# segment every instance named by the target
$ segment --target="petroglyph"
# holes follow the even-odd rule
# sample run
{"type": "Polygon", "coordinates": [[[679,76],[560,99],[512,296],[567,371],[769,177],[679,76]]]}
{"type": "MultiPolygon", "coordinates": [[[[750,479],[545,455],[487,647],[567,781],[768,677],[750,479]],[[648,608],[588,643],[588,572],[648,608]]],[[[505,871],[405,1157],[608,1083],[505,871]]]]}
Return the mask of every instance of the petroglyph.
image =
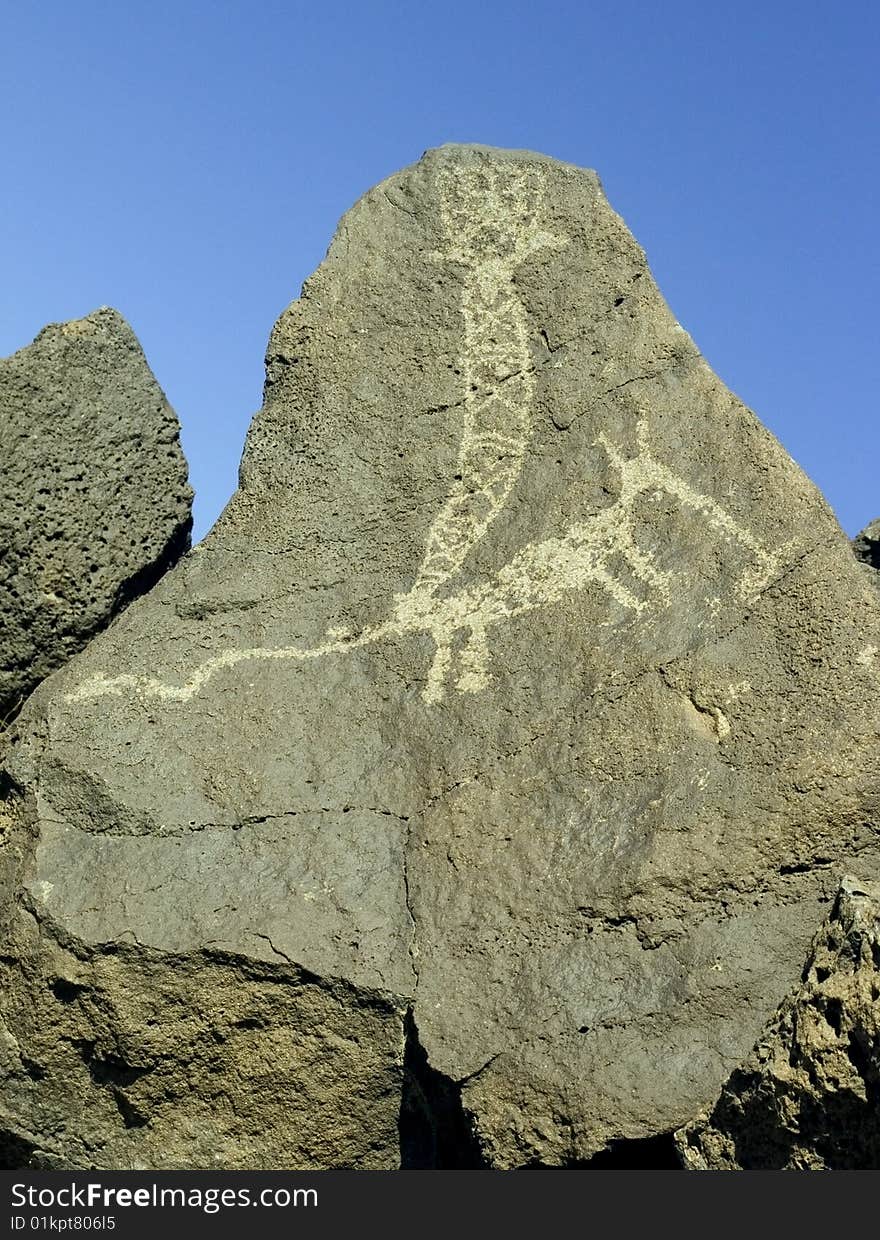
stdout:
{"type": "Polygon", "coordinates": [[[442,225],[449,247],[434,258],[463,265],[466,270],[461,299],[464,339],[460,362],[465,394],[458,461],[449,496],[429,530],[425,556],[408,597],[432,596],[460,571],[469,552],[481,540],[506,503],[521,470],[531,432],[535,369],[529,346],[529,323],[513,281],[517,269],[532,253],[545,248],[564,248],[565,241],[541,228],[542,186],[536,171],[489,165],[472,169],[441,172],[438,177],[442,225]]]}
{"type": "Polygon", "coordinates": [[[671,602],[671,574],[655,568],[651,554],[637,545],[634,535],[634,504],[639,495],[661,489],[676,497],[683,506],[700,514],[711,528],[727,540],[740,544],[755,560],[741,575],[737,590],[743,602],[752,600],[769,581],[786,547],[771,555],[716,502],[698,492],[649,454],[644,426],[638,427],[638,454],[628,460],[602,435],[598,440],[619,472],[620,490],[615,503],[568,529],[564,535],[526,546],[492,577],[448,597],[423,600],[411,592],[398,600],[397,617],[403,631],[429,631],[437,648],[423,696],[429,701],[441,701],[451,665],[453,638],[464,632],[467,640],[459,659],[458,692],[477,691],[488,685],[489,628],[534,610],[561,602],[568,592],[583,589],[590,581],[600,586],[624,609],[638,614],[650,607],[671,602]],[[641,597],[619,579],[611,565],[616,556],[622,557],[633,577],[646,587],[641,597]]]}
{"type": "Polygon", "coordinates": [[[636,454],[628,457],[603,434],[597,440],[618,475],[619,493],[613,504],[571,526],[563,535],[526,545],[492,576],[461,584],[467,559],[504,508],[521,473],[532,430],[535,366],[529,347],[529,321],[514,284],[518,267],[540,250],[562,248],[567,242],[541,226],[543,207],[541,175],[535,168],[487,165],[439,173],[440,207],[446,246],[434,260],[464,267],[460,308],[465,332],[460,362],[465,395],[460,405],[461,435],[456,471],[446,500],[428,530],[424,557],[410,589],[394,598],[388,619],[357,634],[335,624],[326,630],[326,640],[313,647],[230,649],[200,664],[185,683],[177,685],[137,674],[93,677],[67,696],[67,701],[133,692],[170,701],[187,701],[218,673],[253,660],[308,661],[347,653],[393,637],[428,634],[436,647],[422,696],[427,703],[441,702],[451,681],[458,692],[479,692],[490,683],[490,634],[496,628],[536,609],[549,607],[593,582],[622,609],[635,615],[672,602],[672,574],[655,566],[652,552],[639,545],[634,528],[636,500],[645,493],[666,492],[703,519],[716,535],[742,548],[750,562],[738,581],[737,592],[743,602],[754,598],[770,580],[787,546],[770,553],[729,512],[664,466],[649,450],[644,412],[640,413],[636,454]],[[623,559],[631,582],[623,581],[614,564],[623,559]]]}

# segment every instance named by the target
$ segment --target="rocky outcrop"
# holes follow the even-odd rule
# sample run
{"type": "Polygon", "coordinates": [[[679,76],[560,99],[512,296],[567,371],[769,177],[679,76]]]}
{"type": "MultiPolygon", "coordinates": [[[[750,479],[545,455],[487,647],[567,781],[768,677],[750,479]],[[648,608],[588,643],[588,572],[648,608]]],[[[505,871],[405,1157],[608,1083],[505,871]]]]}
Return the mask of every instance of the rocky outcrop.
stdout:
{"type": "Polygon", "coordinates": [[[843,880],[831,914],[815,938],[801,981],[767,1025],[747,1061],[732,1074],[714,1107],[679,1134],[677,1143],[685,1166],[694,1169],[877,1169],[880,1165],[880,885],[849,878],[843,880]]]}
{"type": "Polygon", "coordinates": [[[853,541],[853,550],[857,558],[864,563],[875,569],[880,569],[880,519],[872,522],[859,533],[853,541]]]}
{"type": "Polygon", "coordinates": [[[0,724],[14,714],[34,687],[79,650],[131,600],[148,590],[189,545],[192,500],[176,417],[154,379],[132,330],[117,312],[105,307],[83,319],[45,328],[32,344],[0,362],[0,453],[3,461],[0,504],[0,724]]]}
{"type": "Polygon", "coordinates": [[[368,192],[343,219],[326,259],[271,333],[264,404],[247,437],[238,492],[206,541],[29,700],[7,760],[3,993],[7,1053],[0,1126],[32,1162],[60,1167],[574,1166],[612,1150],[652,1150],[711,1102],[791,986],[841,872],[877,873],[879,605],[824,500],[774,439],[712,373],[657,292],[640,249],[607,203],[595,174],[526,153],[445,146],[368,192]]]}

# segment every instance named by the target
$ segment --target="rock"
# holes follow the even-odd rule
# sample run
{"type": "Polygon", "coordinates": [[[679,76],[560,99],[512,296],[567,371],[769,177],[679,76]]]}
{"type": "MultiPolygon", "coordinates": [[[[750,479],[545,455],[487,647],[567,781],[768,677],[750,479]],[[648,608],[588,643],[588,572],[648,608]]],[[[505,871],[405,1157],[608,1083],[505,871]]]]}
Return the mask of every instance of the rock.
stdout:
{"type": "Polygon", "coordinates": [[[877,1169],[880,1165],[880,886],[848,877],[842,881],[835,905],[815,939],[800,982],[768,1023],[747,1061],[731,1075],[714,1107],[676,1136],[683,1163],[691,1169],[739,1170],[744,1169],[877,1169]]]}
{"type": "Polygon", "coordinates": [[[875,569],[880,569],[880,519],[872,522],[856,536],[852,544],[854,553],[858,559],[875,569]]]}
{"type": "Polygon", "coordinates": [[[590,173],[528,153],[454,146],[437,149],[368,193],[344,216],[325,260],[271,333],[264,404],[247,435],[239,490],[208,538],[28,701],[7,760],[5,1016],[10,1047],[0,1123],[15,1154],[51,1167],[571,1166],[632,1141],[652,1150],[714,1099],[793,982],[840,872],[880,873],[877,825],[879,607],[826,503],[777,442],[712,373],[657,292],[641,252],[590,173]]]}
{"type": "Polygon", "coordinates": [[[189,545],[191,498],[177,420],[151,373],[133,331],[117,312],[105,307],[83,319],[45,328],[32,344],[0,362],[0,452],[3,460],[0,512],[0,724],[16,711],[33,687],[78,651],[131,600],[148,590],[189,545]]]}

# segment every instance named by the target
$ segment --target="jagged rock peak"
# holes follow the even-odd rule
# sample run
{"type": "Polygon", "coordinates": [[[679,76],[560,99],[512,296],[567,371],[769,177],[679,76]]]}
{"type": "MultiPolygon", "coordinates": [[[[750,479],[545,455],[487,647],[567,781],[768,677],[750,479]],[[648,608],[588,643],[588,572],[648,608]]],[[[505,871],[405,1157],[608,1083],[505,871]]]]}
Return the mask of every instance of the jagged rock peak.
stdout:
{"type": "Polygon", "coordinates": [[[0,720],[8,719],[43,678],[70,658],[126,604],[151,587],[189,545],[192,497],[176,417],[153,376],[132,329],[118,312],[105,306],[84,318],[43,328],[32,344],[0,361],[0,454],[3,460],[0,509],[0,720]]]}

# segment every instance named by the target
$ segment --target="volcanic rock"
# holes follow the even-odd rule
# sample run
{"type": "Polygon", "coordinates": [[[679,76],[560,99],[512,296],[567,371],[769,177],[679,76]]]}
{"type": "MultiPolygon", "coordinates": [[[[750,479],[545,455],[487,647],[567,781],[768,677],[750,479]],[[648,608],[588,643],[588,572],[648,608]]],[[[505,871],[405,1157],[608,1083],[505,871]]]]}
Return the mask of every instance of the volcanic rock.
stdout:
{"type": "Polygon", "coordinates": [[[679,1134],[677,1142],[684,1164],[691,1169],[739,1170],[744,1169],[877,1169],[880,1165],[880,886],[845,877],[831,913],[816,937],[799,984],[766,1026],[747,1061],[732,1074],[714,1107],[679,1134]]]}
{"type": "Polygon", "coordinates": [[[574,1166],[623,1141],[651,1141],[680,1128],[712,1101],[789,989],[842,873],[880,874],[877,808],[879,604],[826,503],[774,438],[711,371],[659,295],[641,251],[589,172],[532,154],[453,145],[435,150],[368,193],[344,216],[324,262],[276,324],[269,343],[264,404],[247,435],[238,492],[208,538],[29,700],[7,760],[4,997],[8,1054],[0,1117],[13,1156],[55,1167],[574,1166]]]}
{"type": "Polygon", "coordinates": [[[0,600],[0,722],[11,716],[41,680],[71,657],[127,603],[150,588],[189,545],[191,498],[177,420],[152,374],[132,330],[117,312],[105,307],[82,319],[46,327],[32,344],[0,362],[0,600]]]}
{"type": "Polygon", "coordinates": [[[857,535],[852,544],[854,553],[858,559],[875,569],[880,569],[880,518],[871,523],[857,535]]]}

